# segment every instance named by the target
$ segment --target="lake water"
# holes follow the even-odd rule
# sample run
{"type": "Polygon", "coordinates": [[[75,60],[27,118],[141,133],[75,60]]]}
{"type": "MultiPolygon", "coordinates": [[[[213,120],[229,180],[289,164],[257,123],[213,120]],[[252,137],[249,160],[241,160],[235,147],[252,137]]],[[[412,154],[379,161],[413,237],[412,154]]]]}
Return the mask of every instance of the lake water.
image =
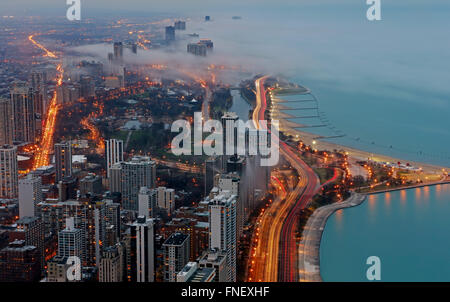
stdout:
{"type": "Polygon", "coordinates": [[[365,263],[369,256],[378,256],[381,261],[381,281],[445,281],[450,282],[450,185],[439,185],[432,187],[418,188],[368,196],[362,205],[338,211],[329,218],[323,234],[320,253],[321,274],[324,281],[366,281],[366,271],[369,266],[365,263]]]}

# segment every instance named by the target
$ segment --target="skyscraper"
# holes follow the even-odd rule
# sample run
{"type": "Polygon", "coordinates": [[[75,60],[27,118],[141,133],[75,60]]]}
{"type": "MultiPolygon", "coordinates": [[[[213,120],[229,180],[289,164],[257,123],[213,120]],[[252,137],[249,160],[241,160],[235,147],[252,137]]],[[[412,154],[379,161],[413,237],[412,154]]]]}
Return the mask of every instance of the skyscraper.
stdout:
{"type": "Polygon", "coordinates": [[[40,253],[36,247],[32,245],[27,245],[24,240],[16,240],[12,242],[5,248],[0,251],[0,282],[38,282],[41,274],[40,268],[41,269],[39,258],[40,253]]]}
{"type": "Polygon", "coordinates": [[[170,215],[174,211],[175,207],[175,200],[174,191],[173,189],[169,189],[165,187],[158,187],[157,190],[157,203],[159,208],[164,210],[170,215]]]}
{"type": "Polygon", "coordinates": [[[175,41],[175,27],[173,26],[169,26],[165,27],[165,39],[167,43],[169,43],[175,41]]]}
{"type": "Polygon", "coordinates": [[[155,216],[156,207],[157,203],[157,194],[156,190],[147,188],[148,187],[141,187],[138,198],[138,215],[141,216],[145,216],[150,218],[154,218],[155,216]]]}
{"type": "Polygon", "coordinates": [[[123,140],[110,139],[105,141],[106,148],[105,149],[106,154],[107,172],[107,177],[110,178],[110,169],[114,164],[118,163],[123,162],[123,140]]]}
{"type": "Polygon", "coordinates": [[[242,233],[244,222],[244,205],[246,194],[242,192],[246,188],[242,188],[241,179],[237,173],[229,173],[227,174],[222,174],[219,179],[218,186],[221,191],[229,191],[231,194],[236,196],[236,238],[239,239],[242,233]]]}
{"type": "Polygon", "coordinates": [[[44,225],[41,219],[37,217],[25,217],[20,219],[16,222],[17,226],[15,230],[10,234],[10,241],[15,240],[24,240],[26,245],[31,245],[36,247],[39,252],[40,256],[41,266],[43,266],[45,259],[44,236],[44,225]]]}
{"type": "Polygon", "coordinates": [[[222,123],[223,139],[223,143],[222,168],[225,173],[227,170],[227,163],[229,158],[237,153],[238,131],[237,127],[234,125],[239,118],[236,113],[232,112],[226,112],[221,118],[222,123]]]}
{"type": "Polygon", "coordinates": [[[89,196],[100,195],[102,192],[102,177],[93,173],[90,173],[80,180],[80,182],[79,187],[81,196],[82,196],[91,195],[89,196]]]}
{"type": "Polygon", "coordinates": [[[115,42],[113,48],[114,46],[114,57],[117,62],[122,62],[123,58],[123,43],[121,42],[115,42]]]}
{"type": "Polygon", "coordinates": [[[128,269],[127,276],[129,282],[154,282],[155,264],[154,251],[154,223],[152,219],[147,218],[144,216],[138,216],[136,222],[131,225],[129,243],[127,255],[128,261],[127,265],[128,269]]]}
{"type": "Polygon", "coordinates": [[[14,146],[8,145],[0,146],[0,198],[18,198],[18,179],[17,148],[14,146]]]}
{"type": "Polygon", "coordinates": [[[45,73],[40,71],[33,71],[31,75],[30,80],[33,96],[34,108],[34,112],[41,117],[45,115],[47,107],[47,93],[46,80],[45,73]]]}
{"type": "Polygon", "coordinates": [[[115,244],[116,243],[120,240],[121,231],[120,210],[120,204],[116,203],[111,200],[105,199],[107,200],[103,200],[105,204],[105,211],[106,227],[110,229],[114,233],[114,237],[111,241],[115,244]]]}
{"type": "Polygon", "coordinates": [[[95,96],[95,84],[92,78],[92,77],[84,75],[80,77],[80,96],[85,99],[95,96]]]}
{"type": "Polygon", "coordinates": [[[207,54],[207,46],[199,43],[189,43],[187,46],[187,52],[193,54],[197,56],[206,56],[207,54]]]}
{"type": "Polygon", "coordinates": [[[36,216],[36,205],[42,201],[42,181],[40,176],[36,176],[32,174],[28,174],[26,177],[19,180],[19,214],[21,218],[28,216],[32,217],[36,216]]]}
{"type": "Polygon", "coordinates": [[[103,250],[102,254],[102,258],[100,262],[99,273],[99,282],[122,282],[124,274],[124,263],[123,246],[116,244],[118,245],[108,247],[103,250]]]}
{"type": "Polygon", "coordinates": [[[189,261],[190,241],[190,237],[188,234],[178,233],[174,233],[163,243],[164,259],[164,282],[176,282],[177,278],[177,275],[184,267],[189,261]]]}
{"type": "Polygon", "coordinates": [[[221,165],[220,158],[216,156],[212,156],[206,160],[205,163],[205,186],[204,195],[207,196],[210,192],[214,185],[214,177],[216,174],[221,172],[221,165]]]}
{"type": "Polygon", "coordinates": [[[66,218],[66,228],[58,233],[58,256],[63,257],[68,257],[75,256],[80,258],[81,261],[82,257],[82,234],[81,229],[76,229],[74,223],[74,219],[74,217],[66,218]]]}
{"type": "Polygon", "coordinates": [[[130,161],[122,163],[122,194],[123,208],[127,210],[138,211],[138,195],[141,187],[154,188],[156,180],[156,163],[149,158],[151,157],[137,156],[130,161]]]}
{"type": "Polygon", "coordinates": [[[218,195],[210,202],[209,207],[210,243],[209,245],[210,249],[216,249],[220,251],[225,251],[227,256],[226,262],[227,270],[227,282],[236,282],[236,251],[237,247],[236,238],[236,195],[231,195],[223,192],[218,195]]]}
{"type": "Polygon", "coordinates": [[[19,142],[35,143],[35,108],[33,98],[33,90],[24,83],[22,82],[16,82],[12,87],[10,92],[11,96],[12,105],[13,123],[13,140],[19,142]]]}
{"type": "Polygon", "coordinates": [[[10,99],[0,98],[0,146],[3,145],[7,144],[12,145],[13,141],[13,119],[11,101],[10,99]]]}
{"type": "Polygon", "coordinates": [[[185,30],[186,28],[186,21],[177,20],[176,22],[175,20],[174,26],[175,30],[185,30]]]}
{"type": "Polygon", "coordinates": [[[54,145],[55,153],[55,165],[56,171],[55,182],[57,183],[62,180],[66,177],[72,177],[72,147],[70,142],[62,142],[54,145]]]}
{"type": "Polygon", "coordinates": [[[117,163],[113,165],[112,165],[110,169],[109,170],[109,176],[108,180],[109,186],[109,190],[114,193],[115,192],[122,192],[122,163],[117,163]]]}

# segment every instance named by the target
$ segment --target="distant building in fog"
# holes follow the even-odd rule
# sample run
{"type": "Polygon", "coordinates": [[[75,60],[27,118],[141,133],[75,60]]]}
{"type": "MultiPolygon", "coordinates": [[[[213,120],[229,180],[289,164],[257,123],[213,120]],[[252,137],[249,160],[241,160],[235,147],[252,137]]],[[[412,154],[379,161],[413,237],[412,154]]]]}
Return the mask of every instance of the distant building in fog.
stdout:
{"type": "Polygon", "coordinates": [[[173,26],[168,26],[166,27],[165,28],[165,38],[166,42],[170,43],[171,42],[175,41],[175,27],[173,26]]]}
{"type": "Polygon", "coordinates": [[[175,21],[174,26],[175,30],[185,30],[186,28],[186,22],[184,21],[178,20],[180,21],[175,21]]]}

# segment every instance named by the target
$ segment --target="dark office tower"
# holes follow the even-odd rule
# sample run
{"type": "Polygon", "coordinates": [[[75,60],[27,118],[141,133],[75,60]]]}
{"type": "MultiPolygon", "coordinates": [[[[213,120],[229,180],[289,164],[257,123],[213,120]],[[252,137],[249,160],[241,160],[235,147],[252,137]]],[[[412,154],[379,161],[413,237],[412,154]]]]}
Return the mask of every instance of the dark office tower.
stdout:
{"type": "Polygon", "coordinates": [[[207,54],[207,48],[205,45],[198,43],[189,43],[187,46],[187,52],[193,54],[197,56],[206,56],[207,54]]]}
{"type": "Polygon", "coordinates": [[[185,30],[186,28],[186,22],[184,21],[178,20],[180,21],[175,21],[174,26],[176,31],[177,30],[185,30]]]}
{"type": "Polygon", "coordinates": [[[17,152],[17,148],[14,146],[8,145],[0,146],[0,198],[5,198],[10,199],[18,197],[18,173],[17,152]]]}
{"type": "Polygon", "coordinates": [[[132,282],[154,282],[155,266],[154,234],[154,221],[143,216],[139,216],[136,222],[130,225],[127,250],[127,281],[132,282]]]}
{"type": "Polygon", "coordinates": [[[25,240],[16,240],[12,242],[5,248],[0,251],[0,282],[38,282],[41,275],[40,254],[38,249],[32,245],[26,245],[25,240]]]}
{"type": "Polygon", "coordinates": [[[108,59],[109,63],[112,63],[114,60],[114,54],[112,53],[108,53],[108,59]]]}
{"type": "Polygon", "coordinates": [[[119,62],[122,62],[123,58],[123,43],[121,42],[115,42],[114,45],[114,59],[119,62]]]}
{"type": "Polygon", "coordinates": [[[116,243],[120,240],[121,223],[120,216],[120,204],[116,203],[111,200],[103,200],[105,203],[105,210],[106,228],[110,230],[112,234],[112,238],[109,238],[110,244],[108,245],[112,245],[116,243]]]}
{"type": "Polygon", "coordinates": [[[88,195],[92,196],[99,195],[102,193],[102,177],[93,173],[90,173],[80,180],[80,192],[81,196],[85,196],[88,195]]]}
{"type": "Polygon", "coordinates": [[[210,192],[214,185],[214,176],[219,173],[221,172],[221,165],[220,158],[216,156],[212,156],[206,160],[205,165],[205,186],[204,195],[207,196],[210,192]]]}
{"type": "Polygon", "coordinates": [[[171,42],[175,41],[175,27],[173,26],[168,26],[166,27],[165,28],[165,38],[166,42],[170,43],[171,42]]]}
{"type": "Polygon", "coordinates": [[[17,225],[16,230],[12,231],[10,235],[10,241],[17,240],[24,240],[26,245],[35,246],[38,250],[40,254],[40,260],[43,267],[45,260],[44,234],[44,225],[41,219],[37,217],[25,217],[20,219],[16,223],[17,225]]]}
{"type": "Polygon", "coordinates": [[[188,234],[178,233],[174,233],[163,243],[164,259],[163,258],[164,266],[164,282],[176,282],[177,275],[184,267],[189,261],[190,253],[190,237],[188,234]]]}
{"type": "Polygon", "coordinates": [[[0,96],[0,146],[5,144],[12,145],[13,141],[13,120],[11,100],[9,99],[1,98],[0,96]]]}
{"type": "Polygon", "coordinates": [[[65,177],[57,183],[59,199],[60,203],[61,202],[72,199],[75,199],[77,195],[77,190],[78,186],[77,183],[77,179],[74,177],[65,177]]]}
{"type": "Polygon", "coordinates": [[[137,54],[137,44],[136,43],[132,43],[131,45],[131,49],[132,53],[137,54]]]}
{"type": "Polygon", "coordinates": [[[211,20],[210,16],[205,16],[205,20],[206,22],[211,20]]]}
{"type": "Polygon", "coordinates": [[[55,165],[56,171],[55,182],[57,183],[67,177],[72,177],[72,147],[70,142],[62,142],[54,145],[55,153],[55,165]]]}
{"type": "Polygon", "coordinates": [[[31,88],[33,89],[34,109],[35,113],[42,117],[45,115],[47,107],[47,90],[45,76],[44,72],[33,71],[30,78],[31,88]]]}
{"type": "Polygon", "coordinates": [[[80,96],[85,99],[95,96],[95,84],[93,79],[89,76],[81,76],[80,81],[80,96]]]}
{"type": "Polygon", "coordinates": [[[208,39],[201,39],[198,43],[201,45],[205,45],[205,47],[206,47],[208,51],[212,51],[214,47],[214,45],[212,41],[208,39]]]}
{"type": "Polygon", "coordinates": [[[12,87],[10,92],[12,104],[13,124],[13,141],[21,142],[34,143],[35,141],[35,116],[33,96],[33,90],[24,83],[22,82],[16,82],[12,87]]]}
{"type": "Polygon", "coordinates": [[[232,112],[225,112],[221,119],[222,120],[223,138],[223,147],[222,164],[222,168],[224,172],[226,172],[228,159],[233,155],[237,153],[238,132],[237,129],[236,122],[239,118],[236,113],[232,112]]]}

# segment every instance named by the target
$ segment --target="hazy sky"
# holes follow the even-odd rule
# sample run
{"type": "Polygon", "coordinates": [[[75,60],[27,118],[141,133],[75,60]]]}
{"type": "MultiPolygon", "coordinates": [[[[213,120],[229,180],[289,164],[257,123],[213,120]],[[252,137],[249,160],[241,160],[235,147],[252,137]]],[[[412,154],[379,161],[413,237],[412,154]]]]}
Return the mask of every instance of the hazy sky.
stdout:
{"type": "MultiPolygon", "coordinates": [[[[365,5],[366,0],[279,0],[275,1],[269,0],[81,0],[82,8],[82,12],[87,16],[91,16],[107,14],[121,15],[126,12],[138,14],[171,13],[205,14],[209,12],[219,13],[218,12],[228,13],[235,12],[237,15],[241,9],[245,10],[252,8],[255,12],[264,11],[276,10],[277,7],[284,7],[295,6],[299,4],[306,5],[324,5],[325,10],[327,6],[344,5],[349,3],[365,5]]],[[[66,7],[66,0],[0,0],[0,15],[10,14],[31,15],[54,15],[60,14],[64,15],[66,7]]],[[[422,3],[425,5],[429,5],[433,3],[445,3],[447,0],[382,0],[382,4],[387,3],[391,5],[395,3],[422,3]]]]}

